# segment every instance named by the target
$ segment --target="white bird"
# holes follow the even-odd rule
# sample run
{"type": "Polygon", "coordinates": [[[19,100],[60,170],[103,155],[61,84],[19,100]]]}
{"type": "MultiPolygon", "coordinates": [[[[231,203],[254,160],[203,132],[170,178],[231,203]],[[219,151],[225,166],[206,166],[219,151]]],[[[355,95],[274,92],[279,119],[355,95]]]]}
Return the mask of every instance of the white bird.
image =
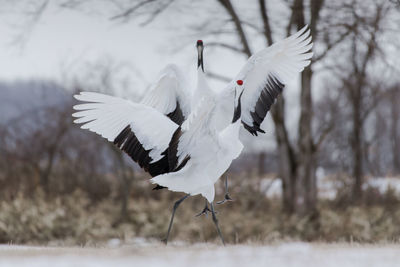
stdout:
{"type": "MultiPolygon", "coordinates": [[[[200,148],[195,141],[200,139],[203,144],[208,139],[202,134],[207,130],[203,129],[208,122],[215,104],[216,97],[214,93],[205,82],[203,60],[203,41],[197,40],[198,58],[198,79],[197,86],[191,98],[186,81],[180,70],[174,65],[169,65],[162,71],[159,79],[144,97],[140,103],[133,103],[129,101],[114,97],[92,92],[82,92],[75,96],[76,99],[87,103],[74,106],[74,109],[80,111],[73,114],[77,118],[74,123],[85,123],[80,127],[95,132],[115,144],[154,177],[161,174],[179,171],[189,159],[178,160],[182,153],[176,149],[182,149],[180,134],[189,147],[185,153],[202,155],[198,150],[191,153],[190,147],[195,150],[200,148]],[[191,113],[192,105],[195,111],[191,113]],[[185,124],[179,127],[184,120],[185,124]]],[[[208,195],[208,200],[212,201],[214,197],[214,188],[212,183],[212,196],[208,195]]],[[[191,155],[190,165],[197,160],[196,156],[191,155]]],[[[157,185],[154,189],[161,189],[166,185],[157,185]]],[[[214,213],[213,218],[220,233],[214,213]]],[[[172,218],[167,237],[169,234],[173,219],[172,218]]],[[[203,211],[206,213],[209,209],[207,208],[203,211]]],[[[209,132],[214,132],[211,128],[209,132]]]]}
{"type": "Polygon", "coordinates": [[[84,123],[81,128],[95,132],[116,143],[130,148],[129,137],[133,135],[141,143],[147,154],[145,158],[149,165],[165,157],[167,158],[171,171],[152,178],[151,182],[167,187],[173,191],[185,192],[187,195],[175,203],[166,240],[167,242],[176,209],[180,203],[190,195],[202,194],[211,205],[212,217],[222,241],[224,241],[220,231],[212,202],[215,195],[214,184],[218,179],[228,168],[231,163],[240,153],[243,147],[239,139],[240,117],[240,101],[241,93],[237,93],[235,112],[232,111],[233,119],[231,123],[221,131],[214,129],[210,123],[216,108],[215,96],[203,96],[186,121],[180,126],[172,121],[166,116],[153,108],[139,103],[135,103],[119,98],[91,92],[82,92],[74,97],[80,101],[91,102],[74,106],[79,112],[72,114],[78,118],[75,123],[84,123]],[[122,132],[126,139],[118,139],[122,132]]]}
{"type": "MultiPolygon", "coordinates": [[[[73,108],[81,111],[73,114],[76,123],[84,123],[82,128],[98,133],[116,144],[155,177],[150,181],[173,191],[185,192],[187,195],[175,203],[167,235],[166,242],[172,225],[175,212],[180,203],[190,195],[202,194],[211,205],[212,216],[222,242],[224,243],[212,203],[215,195],[214,184],[229,167],[231,163],[240,153],[243,147],[238,136],[241,122],[250,133],[264,132],[260,126],[267,113],[287,81],[303,70],[310,62],[312,55],[310,51],[312,46],[310,33],[305,27],[297,33],[253,55],[232,82],[223,90],[216,94],[207,85],[203,74],[202,53],[202,44],[198,46],[199,55],[197,88],[188,106],[188,97],[179,98],[179,94],[175,94],[176,103],[175,108],[183,107],[187,110],[181,114],[186,118],[181,126],[165,116],[171,113],[174,108],[161,109],[150,96],[144,103],[134,103],[118,98],[95,93],[83,92],[75,97],[79,100],[91,103],[77,105],[73,108]],[[189,106],[191,110],[187,117],[189,106]]],[[[166,102],[171,103],[173,96],[166,102]]]]}

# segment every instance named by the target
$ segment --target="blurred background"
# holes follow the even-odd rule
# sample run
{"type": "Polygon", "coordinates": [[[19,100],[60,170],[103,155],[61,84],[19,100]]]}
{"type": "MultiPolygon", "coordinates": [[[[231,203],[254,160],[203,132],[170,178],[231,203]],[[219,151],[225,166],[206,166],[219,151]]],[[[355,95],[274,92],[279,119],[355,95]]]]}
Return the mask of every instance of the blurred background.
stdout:
{"type": "MultiPolygon", "coordinates": [[[[262,125],[266,133],[255,138],[243,130],[241,137],[246,149],[228,170],[231,194],[235,201],[217,207],[221,229],[229,243],[258,242],[273,242],[277,240],[293,240],[331,242],[398,242],[400,237],[400,5],[398,0],[253,0],[249,1],[229,0],[188,1],[184,0],[0,0],[0,201],[0,242],[23,244],[101,244],[105,242],[129,243],[142,238],[159,240],[164,237],[173,203],[182,195],[163,190],[153,191],[147,174],[111,144],[94,134],[80,129],[72,123],[73,94],[81,90],[102,92],[139,101],[166,64],[174,63],[183,68],[194,83],[196,68],[196,39],[205,41],[205,67],[210,83],[215,90],[222,89],[241,68],[251,54],[293,33],[308,23],[314,42],[314,57],[312,63],[297,79],[287,86],[262,125]]],[[[185,201],[178,210],[171,239],[193,242],[218,241],[211,218],[193,216],[203,208],[203,199],[198,196],[185,201]]],[[[223,184],[221,180],[217,185],[217,201],[223,198],[223,184]]]]}

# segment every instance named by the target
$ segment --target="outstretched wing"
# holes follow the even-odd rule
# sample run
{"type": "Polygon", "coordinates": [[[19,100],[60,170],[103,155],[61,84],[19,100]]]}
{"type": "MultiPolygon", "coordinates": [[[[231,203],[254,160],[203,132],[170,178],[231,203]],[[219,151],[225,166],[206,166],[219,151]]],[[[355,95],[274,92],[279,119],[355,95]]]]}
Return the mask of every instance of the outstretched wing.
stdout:
{"type": "Polygon", "coordinates": [[[310,60],[314,54],[311,52],[312,44],[310,31],[306,25],[304,28],[289,37],[270,46],[252,55],[239,73],[229,84],[222,95],[225,96],[233,91],[237,80],[243,80],[245,89],[242,99],[242,114],[241,118],[244,126],[251,134],[257,135],[257,132],[264,132],[260,127],[267,113],[278,96],[282,91],[286,83],[310,64],[310,60]]]}
{"type": "Polygon", "coordinates": [[[163,114],[167,116],[174,122],[180,126],[190,113],[190,94],[188,85],[183,74],[176,65],[170,64],[165,67],[161,72],[160,77],[158,80],[145,95],[141,103],[154,108],[163,114]]]}
{"type": "Polygon", "coordinates": [[[74,95],[76,99],[87,103],[76,105],[73,108],[78,111],[71,116],[78,118],[73,122],[83,124],[80,128],[89,130],[98,134],[117,145],[120,149],[127,153],[132,159],[153,176],[169,171],[167,153],[167,149],[171,139],[178,126],[178,125],[155,109],[139,103],[135,103],[119,98],[92,92],[82,92],[78,95],[74,95]]]}

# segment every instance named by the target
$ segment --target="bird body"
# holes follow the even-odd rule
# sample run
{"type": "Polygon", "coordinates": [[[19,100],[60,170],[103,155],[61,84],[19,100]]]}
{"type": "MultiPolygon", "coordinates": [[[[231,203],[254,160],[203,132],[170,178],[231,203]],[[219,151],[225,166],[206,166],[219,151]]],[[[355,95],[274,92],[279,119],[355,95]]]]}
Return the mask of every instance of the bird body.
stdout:
{"type": "Polygon", "coordinates": [[[136,139],[144,149],[139,156],[139,162],[145,170],[150,168],[155,163],[167,156],[168,164],[174,166],[173,171],[155,176],[151,181],[174,191],[180,191],[192,195],[201,194],[211,203],[214,199],[214,184],[226,170],[234,159],[239,155],[243,147],[239,139],[240,119],[234,122],[221,131],[217,131],[210,122],[215,110],[215,98],[211,96],[204,96],[185,122],[180,126],[152,107],[119,98],[91,92],[82,92],[74,98],[90,103],[73,106],[79,112],[73,114],[76,123],[84,123],[81,128],[90,130],[117,144],[124,150],[131,151],[131,142],[129,137],[134,135],[136,139]],[[125,130],[127,135],[120,136],[125,130]]]}
{"type": "Polygon", "coordinates": [[[219,132],[210,121],[215,113],[215,98],[211,96],[204,96],[196,108],[182,126],[177,150],[178,164],[188,157],[190,157],[185,166],[178,171],[162,174],[151,179],[151,183],[156,183],[162,186],[168,187],[168,190],[184,192],[191,195],[201,194],[212,204],[215,195],[214,184],[229,167],[232,161],[239,156],[243,148],[243,146],[239,139],[240,120],[235,121],[219,132]]]}

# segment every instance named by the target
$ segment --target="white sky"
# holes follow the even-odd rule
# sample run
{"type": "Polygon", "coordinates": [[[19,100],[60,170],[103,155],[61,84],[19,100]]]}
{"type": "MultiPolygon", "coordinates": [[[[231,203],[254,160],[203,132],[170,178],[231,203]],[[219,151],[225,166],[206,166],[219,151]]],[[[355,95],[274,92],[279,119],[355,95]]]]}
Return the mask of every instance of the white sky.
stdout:
{"type": "MultiPolygon", "coordinates": [[[[126,23],[119,23],[108,20],[109,16],[95,14],[91,15],[86,12],[66,9],[61,9],[56,6],[50,5],[32,29],[26,36],[26,42],[14,44],[15,36],[31,28],[26,22],[26,17],[17,10],[7,13],[3,11],[0,17],[0,31],[2,35],[0,43],[0,81],[10,81],[29,78],[58,80],[63,82],[63,75],[71,78],[82,75],[82,72],[87,72],[87,64],[95,62],[102,58],[111,58],[115,64],[121,62],[131,64],[136,71],[140,72],[142,78],[138,80],[136,73],[132,73],[134,83],[138,88],[131,88],[140,92],[144,90],[149,83],[156,80],[158,72],[168,63],[174,63],[189,72],[190,80],[195,84],[196,56],[195,43],[197,39],[203,39],[207,45],[208,40],[200,36],[182,36],[182,32],[176,32],[176,28],[163,25],[168,22],[168,18],[141,28],[136,20],[126,23]],[[179,44],[179,42],[188,43],[188,39],[192,39],[193,46],[179,44]],[[172,48],[185,47],[176,53],[171,53],[172,48]]],[[[219,50],[214,52],[205,48],[205,67],[221,74],[232,76],[238,72],[245,62],[245,58],[219,50]]],[[[270,141],[268,147],[274,144],[272,123],[268,115],[263,127],[267,129],[266,139],[270,141]]],[[[211,86],[215,88],[223,87],[225,83],[210,81],[211,86]]],[[[296,110],[296,104],[288,100],[288,105],[292,110],[296,110]]],[[[255,148],[260,146],[259,142],[254,142],[255,148]]],[[[289,94],[297,95],[296,89],[289,94]]],[[[290,119],[295,123],[296,115],[290,119]]],[[[266,44],[259,41],[261,48],[266,44]]],[[[188,16],[182,19],[188,21],[188,16]]],[[[286,93],[291,90],[288,86],[286,93]]]]}
{"type": "MultiPolygon", "coordinates": [[[[0,6],[0,31],[2,35],[0,42],[0,81],[10,81],[29,78],[58,80],[65,83],[65,75],[70,81],[76,76],[80,76],[91,71],[87,64],[93,64],[103,59],[111,59],[114,64],[127,63],[133,68],[131,77],[135,86],[134,90],[141,92],[151,83],[156,80],[159,71],[169,63],[174,63],[189,73],[190,81],[195,82],[196,56],[195,43],[197,39],[205,39],[200,36],[182,36],[184,33],[173,26],[169,27],[169,18],[165,16],[145,27],[140,27],[137,19],[126,23],[120,23],[109,20],[110,15],[91,13],[84,10],[72,10],[58,7],[56,2],[51,2],[38,22],[31,29],[28,21],[22,10],[15,8],[11,11],[2,11],[0,6]],[[26,41],[13,43],[17,35],[25,33],[26,41]],[[170,52],[177,47],[184,48],[174,53],[170,52]],[[193,46],[188,45],[193,42],[193,46]]],[[[209,65],[219,73],[232,76],[238,72],[245,61],[244,57],[234,57],[228,52],[221,52],[214,56],[206,47],[205,56],[206,71],[209,65]]],[[[210,81],[212,88],[224,87],[224,83],[216,81],[210,81]]],[[[177,17],[174,22],[178,21],[178,27],[186,24],[184,20],[192,20],[192,17],[182,16],[180,26],[177,17]]],[[[123,74],[129,76],[130,72],[123,74]]]]}
{"type": "Polygon", "coordinates": [[[61,65],[72,65],[70,71],[74,71],[74,64],[93,61],[106,56],[110,57],[117,61],[132,62],[144,75],[147,80],[163,66],[163,62],[174,61],[185,65],[185,60],[178,56],[167,57],[155,52],[157,46],[167,33],[153,28],[142,28],[136,25],[137,23],[118,24],[111,22],[106,18],[97,16],[92,16],[68,9],[56,10],[51,5],[43,15],[39,22],[33,29],[28,39],[22,47],[12,43],[16,35],[22,32],[25,26],[22,22],[17,28],[12,25],[17,17],[9,15],[0,22],[0,30],[3,36],[0,46],[0,69],[1,67],[0,78],[9,80],[33,77],[56,78],[60,76],[61,65]],[[153,66],[154,62],[160,62],[159,66],[153,66]]]}

